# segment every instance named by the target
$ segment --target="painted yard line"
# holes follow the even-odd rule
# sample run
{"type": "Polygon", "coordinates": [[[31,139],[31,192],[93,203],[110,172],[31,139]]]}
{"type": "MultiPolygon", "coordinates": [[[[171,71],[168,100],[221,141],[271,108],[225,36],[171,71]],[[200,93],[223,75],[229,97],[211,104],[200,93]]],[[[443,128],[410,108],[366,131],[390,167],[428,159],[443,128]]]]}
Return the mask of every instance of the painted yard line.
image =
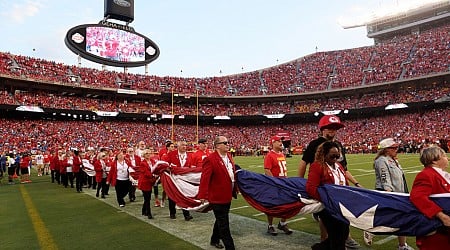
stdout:
{"type": "Polygon", "coordinates": [[[264,213],[260,213],[252,215],[254,217],[256,217],[261,216],[266,214],[264,213]]]}
{"type": "Polygon", "coordinates": [[[387,237],[378,241],[374,242],[374,244],[379,245],[386,243],[389,241],[397,239],[397,236],[393,235],[391,235],[387,237]]]}
{"type": "Polygon", "coordinates": [[[31,199],[31,198],[23,184],[20,188],[21,193],[30,218],[32,223],[41,249],[50,249],[48,250],[58,249],[58,248],[52,236],[46,227],[31,199]]]}
{"type": "Polygon", "coordinates": [[[248,206],[243,206],[239,207],[231,208],[230,211],[235,210],[246,208],[250,207],[248,206]]]}
{"type": "Polygon", "coordinates": [[[288,223],[292,223],[298,221],[304,220],[307,218],[303,217],[301,217],[299,218],[287,221],[288,223]]]}

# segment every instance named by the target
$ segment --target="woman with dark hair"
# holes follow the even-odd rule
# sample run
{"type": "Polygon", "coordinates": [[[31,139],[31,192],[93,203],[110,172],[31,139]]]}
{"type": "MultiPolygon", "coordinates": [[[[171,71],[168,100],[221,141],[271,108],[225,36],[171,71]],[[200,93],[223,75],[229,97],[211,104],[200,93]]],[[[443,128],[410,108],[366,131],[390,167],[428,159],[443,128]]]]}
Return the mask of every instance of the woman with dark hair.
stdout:
{"type": "Polygon", "coordinates": [[[431,234],[416,237],[416,243],[420,250],[437,249],[450,249],[450,233],[449,229],[450,225],[450,216],[444,213],[441,207],[428,197],[433,194],[450,193],[450,174],[446,170],[449,165],[448,157],[443,149],[436,146],[432,146],[424,149],[421,153],[420,160],[424,167],[424,168],[416,177],[414,181],[410,196],[410,200],[417,208],[421,212],[428,218],[437,218],[442,222],[443,226],[431,234]]]}
{"type": "Polygon", "coordinates": [[[121,151],[117,153],[114,161],[112,163],[110,171],[107,178],[107,184],[110,184],[115,187],[117,200],[120,207],[125,207],[125,202],[124,197],[128,194],[131,184],[129,177],[129,167],[125,160],[124,154],[125,153],[121,151]]]}
{"type": "MultiPolygon", "coordinates": [[[[314,162],[311,164],[306,185],[306,192],[313,198],[320,201],[321,199],[320,195],[318,191],[318,187],[325,184],[348,185],[348,183],[343,166],[336,161],[341,157],[340,147],[336,142],[330,141],[326,141],[319,146],[316,152],[314,162]]],[[[328,238],[319,243],[313,245],[311,249],[322,249],[345,250],[346,248],[345,243],[349,233],[349,225],[336,219],[324,208],[318,215],[328,232],[328,238]]]]}

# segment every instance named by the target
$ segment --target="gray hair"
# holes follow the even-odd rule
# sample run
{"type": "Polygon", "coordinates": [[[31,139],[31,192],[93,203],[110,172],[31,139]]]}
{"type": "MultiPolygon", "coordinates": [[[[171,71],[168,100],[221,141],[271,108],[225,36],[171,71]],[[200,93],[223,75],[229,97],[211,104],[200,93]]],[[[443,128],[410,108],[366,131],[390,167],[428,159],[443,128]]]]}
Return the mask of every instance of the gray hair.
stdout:
{"type": "Polygon", "coordinates": [[[420,161],[424,166],[428,166],[432,165],[433,161],[437,161],[443,157],[445,153],[445,151],[441,148],[437,146],[429,146],[431,147],[424,148],[421,153],[420,156],[420,161]]]}

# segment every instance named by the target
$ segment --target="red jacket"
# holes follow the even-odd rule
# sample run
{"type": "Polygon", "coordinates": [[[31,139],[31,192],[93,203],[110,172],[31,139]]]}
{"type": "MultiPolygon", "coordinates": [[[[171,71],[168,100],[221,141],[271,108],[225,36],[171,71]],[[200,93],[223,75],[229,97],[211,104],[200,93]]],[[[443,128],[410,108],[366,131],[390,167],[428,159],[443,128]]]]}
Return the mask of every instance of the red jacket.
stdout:
{"type": "Polygon", "coordinates": [[[134,170],[134,172],[130,172],[130,175],[136,180],[140,179],[139,178],[140,172],[140,167],[142,159],[138,155],[134,155],[134,160],[135,164],[133,167],[133,162],[131,156],[127,154],[126,156],[125,154],[125,160],[126,160],[128,165],[134,170]]]}
{"type": "Polygon", "coordinates": [[[193,166],[193,161],[192,154],[187,152],[186,153],[186,158],[187,158],[184,165],[182,167],[179,157],[178,150],[172,150],[174,151],[170,151],[167,155],[167,161],[171,166],[173,168],[189,168],[193,166]]]}
{"type": "MultiPolygon", "coordinates": [[[[430,166],[427,166],[417,175],[413,183],[410,195],[410,200],[417,208],[423,214],[430,219],[434,217],[438,212],[442,211],[442,208],[428,198],[430,194],[450,193],[450,184],[434,169],[430,166]]],[[[444,230],[438,230],[437,233],[424,236],[416,236],[416,244],[421,249],[427,250],[430,249],[450,249],[450,232],[448,228],[444,230]]]]}
{"type": "MultiPolygon", "coordinates": [[[[334,177],[330,169],[327,167],[323,168],[321,164],[317,162],[313,162],[310,167],[308,177],[306,184],[306,190],[309,195],[313,198],[320,201],[320,196],[317,188],[321,185],[326,184],[334,184],[335,182],[334,177]]],[[[341,164],[337,163],[339,167],[338,171],[342,171],[341,172],[345,178],[345,171],[341,164]]],[[[345,181],[345,185],[348,185],[348,182],[346,178],[345,181]]]]}
{"type": "Polygon", "coordinates": [[[81,171],[82,166],[82,162],[80,156],[74,155],[73,158],[73,167],[72,171],[75,173],[77,173],[81,171]]]}
{"type": "Polygon", "coordinates": [[[138,183],[138,188],[143,191],[151,191],[154,184],[156,180],[153,176],[152,172],[151,171],[149,163],[145,160],[142,160],[140,164],[140,173],[138,183]]]}
{"type": "MultiPolygon", "coordinates": [[[[234,189],[232,189],[233,183],[228,172],[224,162],[221,157],[217,151],[215,151],[208,156],[203,162],[203,169],[201,178],[200,182],[199,191],[197,197],[199,199],[204,199],[208,200],[211,204],[227,204],[231,202],[234,192],[237,192],[237,185],[234,185],[234,189]]],[[[233,167],[234,175],[236,179],[235,169],[235,165],[231,155],[227,154],[228,157],[233,167]]]]}
{"type": "Polygon", "coordinates": [[[437,204],[428,198],[432,194],[446,193],[450,193],[450,185],[436,170],[431,167],[425,167],[416,177],[413,183],[410,195],[410,200],[417,208],[421,212],[428,218],[432,218],[439,212],[443,209],[437,205],[437,204]]]}
{"type": "MultiPolygon", "coordinates": [[[[115,186],[117,181],[117,160],[114,160],[111,165],[110,171],[107,177],[107,182],[111,184],[111,186],[115,186]]],[[[126,165],[127,163],[128,168],[130,167],[127,162],[128,161],[124,161],[125,163],[126,165]]],[[[129,171],[128,172],[129,174],[129,171]]]]}
{"type": "Polygon", "coordinates": [[[193,159],[193,165],[197,167],[202,167],[203,163],[203,160],[211,154],[211,151],[209,149],[205,149],[205,151],[199,150],[198,150],[194,153],[192,157],[193,159]]]}

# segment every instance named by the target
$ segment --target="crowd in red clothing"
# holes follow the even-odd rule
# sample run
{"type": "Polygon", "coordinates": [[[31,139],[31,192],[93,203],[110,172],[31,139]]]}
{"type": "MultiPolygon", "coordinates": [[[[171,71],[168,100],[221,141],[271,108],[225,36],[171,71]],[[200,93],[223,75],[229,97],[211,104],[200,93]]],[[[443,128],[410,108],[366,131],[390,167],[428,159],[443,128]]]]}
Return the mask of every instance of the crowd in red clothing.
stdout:
{"type": "Polygon", "coordinates": [[[450,49],[450,23],[420,33],[396,37],[390,40],[371,46],[335,51],[319,52],[299,58],[287,63],[268,68],[246,73],[216,77],[197,78],[165,77],[144,75],[74,67],[40,59],[6,53],[0,53],[0,74],[21,79],[40,81],[76,86],[85,86],[95,88],[111,88],[115,89],[126,84],[139,91],[162,92],[170,92],[173,88],[175,92],[191,95],[199,94],[205,96],[246,96],[300,93],[333,89],[348,88],[433,74],[449,72],[448,56],[450,49]]]}
{"type": "MultiPolygon", "coordinates": [[[[308,99],[300,101],[290,102],[269,102],[259,105],[245,104],[199,104],[198,110],[199,116],[214,116],[221,115],[242,116],[272,114],[285,114],[306,113],[327,110],[340,110],[384,106],[397,103],[407,103],[428,101],[432,101],[445,96],[450,96],[450,88],[445,80],[444,82],[436,83],[403,89],[396,91],[387,91],[358,95],[343,96],[338,98],[326,98],[308,99]]],[[[19,91],[11,93],[5,90],[0,92],[0,104],[25,105],[37,106],[45,108],[52,108],[74,110],[109,111],[129,113],[160,114],[172,114],[172,104],[168,102],[162,102],[143,100],[116,98],[114,100],[71,96],[63,96],[55,93],[40,91],[31,92],[19,91]]],[[[175,103],[173,111],[174,115],[197,115],[196,103],[175,103]]]]}
{"type": "MultiPolygon", "coordinates": [[[[140,122],[130,122],[104,121],[100,122],[76,121],[19,120],[1,119],[0,133],[2,134],[2,142],[0,148],[5,151],[15,150],[19,152],[27,151],[36,148],[54,148],[60,145],[66,148],[72,147],[83,148],[91,147],[98,148],[102,147],[123,148],[130,146],[135,142],[143,140],[148,145],[158,148],[163,146],[164,142],[168,139],[175,141],[184,140],[195,143],[197,136],[193,131],[197,131],[197,127],[193,125],[173,125],[174,138],[172,138],[172,126],[168,124],[156,124],[140,122]]],[[[450,117],[450,108],[432,110],[425,113],[400,114],[354,120],[346,120],[344,115],[342,119],[346,126],[340,132],[340,139],[349,152],[354,153],[375,152],[378,141],[385,137],[393,137],[412,150],[428,143],[436,143],[441,139],[450,140],[449,136],[448,117],[450,117]]],[[[266,125],[232,126],[218,125],[198,126],[198,138],[207,138],[211,140],[218,135],[225,135],[229,140],[232,146],[238,153],[253,152],[268,144],[268,138],[280,131],[287,131],[291,133],[291,145],[300,145],[305,147],[307,143],[318,136],[317,123],[299,123],[295,124],[279,125],[266,125]]]]}

